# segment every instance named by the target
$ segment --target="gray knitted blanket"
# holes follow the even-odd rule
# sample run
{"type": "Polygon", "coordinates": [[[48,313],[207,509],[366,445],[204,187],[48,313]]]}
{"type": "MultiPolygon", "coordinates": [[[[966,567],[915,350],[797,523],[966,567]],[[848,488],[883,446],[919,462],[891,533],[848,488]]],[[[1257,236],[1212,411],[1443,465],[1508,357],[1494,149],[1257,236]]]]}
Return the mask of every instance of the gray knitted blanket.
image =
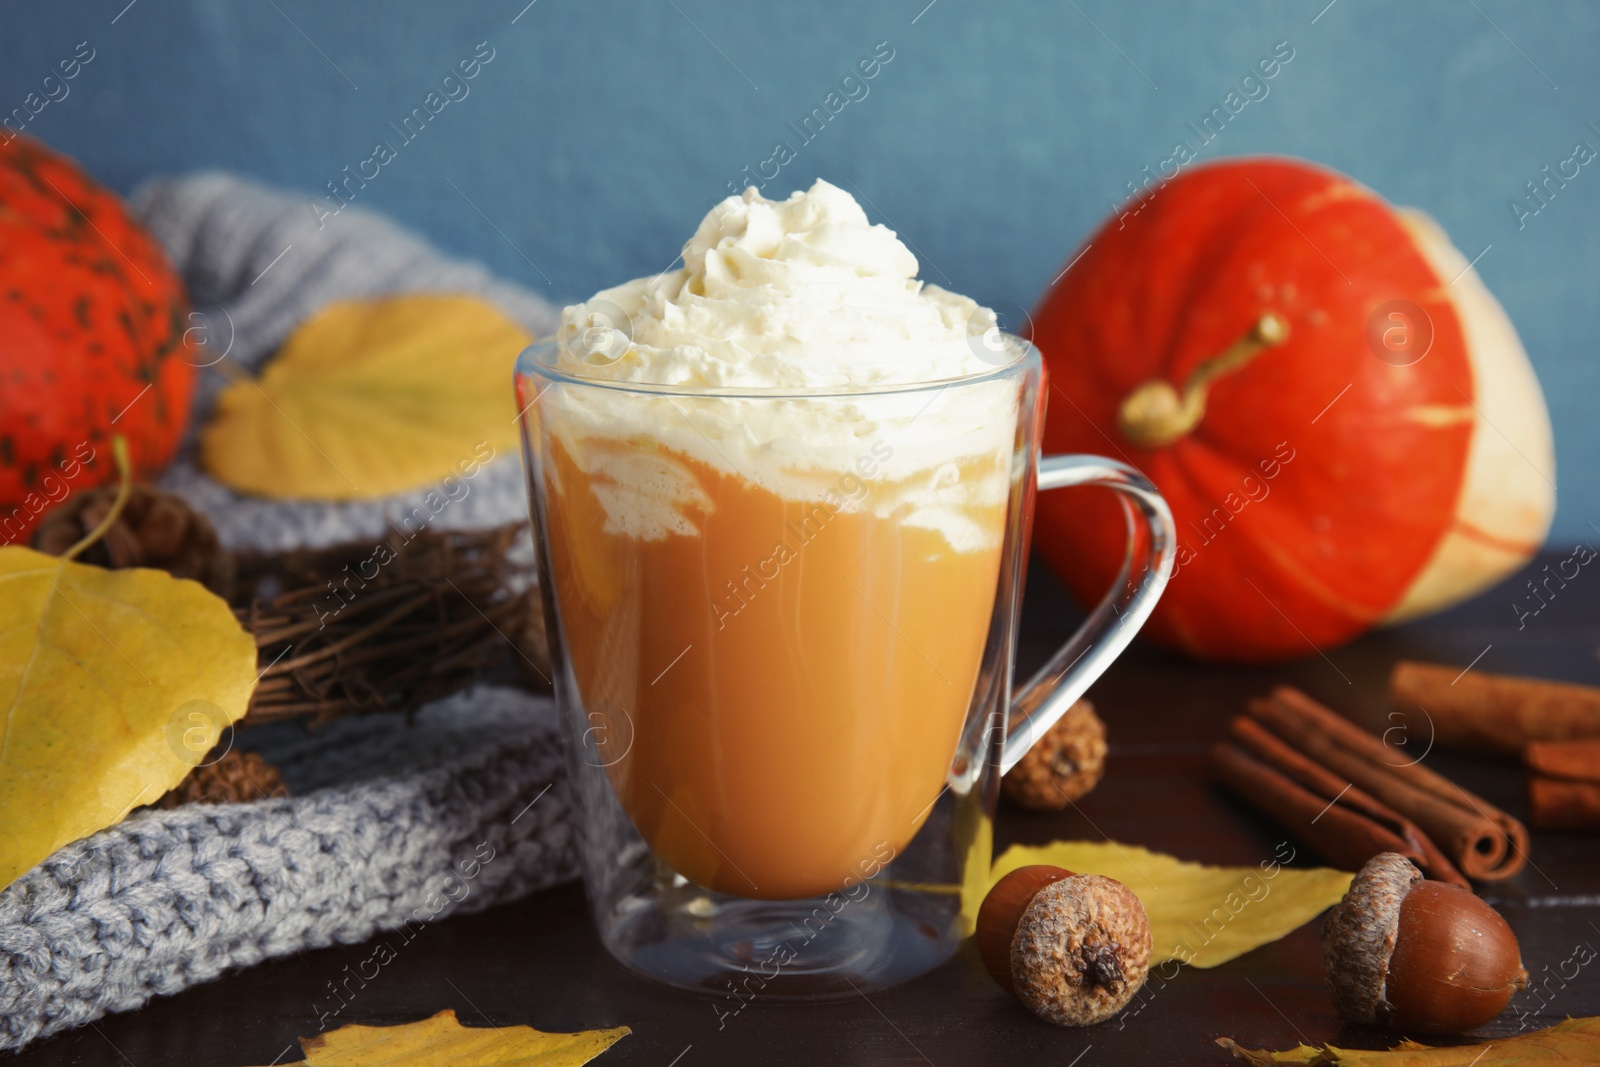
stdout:
{"type": "MultiPolygon", "coordinates": [[[[0,1049],[9,1049],[272,957],[337,943],[359,943],[382,931],[504,902],[577,875],[559,740],[550,702],[512,689],[480,687],[425,707],[409,726],[395,714],[343,720],[309,737],[290,723],[251,731],[239,739],[278,767],[292,792],[289,799],[136,813],[118,825],[63,848],[0,893],[0,1049]]],[[[549,304],[471,264],[451,260],[381,217],[351,207],[320,231],[304,202],[225,175],[205,174],[146,185],[132,203],[183,274],[212,344],[247,366],[257,366],[312,310],[338,297],[412,290],[477,292],[535,332],[548,332],[556,314],[549,304]]],[[[372,503],[295,504],[239,497],[199,471],[192,437],[163,482],[209,516],[227,545],[281,549],[380,534],[387,516],[419,504],[422,491],[372,503]]],[[[439,515],[440,526],[494,525],[527,515],[518,457],[505,455],[481,471],[470,494],[439,515]]],[[[196,403],[198,425],[221,387],[220,374],[206,373],[196,403]]]]}
{"type": "MultiPolygon", "coordinates": [[[[471,292],[490,300],[535,335],[552,333],[560,312],[538,296],[491,276],[482,266],[450,259],[384,217],[350,206],[320,229],[304,198],[285,195],[226,174],[204,173],[180,179],[152,181],[134,193],[131,206],[181,271],[209,346],[252,370],[267,359],[297,325],[323,305],[337,299],[403,291],[471,292]]],[[[196,463],[195,431],[227,380],[214,370],[202,376],[187,446],[163,478],[163,487],[181,494],[207,515],[226,544],[272,550],[323,545],[382,533],[386,516],[405,514],[422,503],[427,487],[380,502],[290,503],[240,496],[206,476],[196,463]]],[[[489,526],[527,517],[527,502],[517,457],[505,454],[474,477],[469,494],[441,511],[434,522],[446,529],[489,526]]]]}

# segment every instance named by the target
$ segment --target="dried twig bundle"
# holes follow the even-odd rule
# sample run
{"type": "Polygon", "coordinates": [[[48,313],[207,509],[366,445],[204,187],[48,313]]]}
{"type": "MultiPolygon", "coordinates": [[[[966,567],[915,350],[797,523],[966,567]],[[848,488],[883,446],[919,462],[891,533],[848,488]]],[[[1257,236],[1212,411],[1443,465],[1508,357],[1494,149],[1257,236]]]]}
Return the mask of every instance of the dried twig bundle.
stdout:
{"type": "Polygon", "coordinates": [[[518,523],[480,531],[420,531],[408,538],[396,533],[385,542],[346,544],[327,549],[239,559],[240,588],[264,591],[235,609],[241,623],[255,635],[262,673],[241,727],[292,718],[308,718],[312,726],[349,713],[408,710],[461,689],[504,660],[508,645],[545,677],[542,625],[530,566],[507,556],[514,542],[525,535],[526,524],[518,523]]]}
{"type": "MultiPolygon", "coordinates": [[[[84,560],[113,568],[150,565],[200,580],[231,601],[240,623],[255,636],[261,675],[240,728],[285,719],[304,719],[312,726],[346,714],[411,710],[463,688],[508,660],[525,685],[548,690],[550,672],[544,622],[531,562],[511,550],[526,537],[526,522],[483,530],[394,532],[386,540],[280,553],[230,552],[220,544],[209,522],[179,496],[136,485],[122,515],[84,560]]],[[[282,789],[274,771],[257,757],[230,753],[217,765],[200,768],[161,801],[166,806],[214,795],[225,800],[251,799],[236,790],[276,781],[268,796],[282,789]]],[[[116,496],[116,486],[86,491],[50,513],[35,534],[35,547],[55,555],[63,551],[106,516],[116,496]]]]}

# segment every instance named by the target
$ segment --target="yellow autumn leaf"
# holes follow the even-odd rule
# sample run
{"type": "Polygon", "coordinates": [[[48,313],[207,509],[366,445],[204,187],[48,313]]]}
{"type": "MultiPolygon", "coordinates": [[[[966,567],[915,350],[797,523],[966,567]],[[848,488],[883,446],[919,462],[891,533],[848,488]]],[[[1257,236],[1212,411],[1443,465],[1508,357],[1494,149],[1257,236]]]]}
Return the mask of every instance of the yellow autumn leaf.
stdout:
{"type": "Polygon", "coordinates": [[[467,295],[411,294],[375,299],[334,301],[292,333],[258,379],[238,380],[225,389],[201,435],[201,460],[209,474],[235,490],[268,497],[326,500],[369,499],[415,489],[460,473],[517,443],[511,375],[516,356],[532,339],[493,305],[467,295]]]}
{"type": "Polygon", "coordinates": [[[204,758],[222,729],[244,715],[256,678],[256,646],[224,601],[195,582],[147,569],[108,570],[16,546],[0,547],[0,828],[0,889],[63,845],[118,822],[135,806],[157,800],[204,758]]]}
{"type": "MultiPolygon", "coordinates": [[[[966,862],[962,865],[963,879],[957,892],[962,898],[962,937],[971,937],[978,926],[978,909],[989,892],[989,866],[994,862],[995,846],[995,824],[973,798],[963,798],[955,809],[954,840],[966,840],[966,862]]],[[[939,886],[924,886],[937,892],[939,886]]]]}
{"type": "Polygon", "coordinates": [[[385,1027],[348,1025],[322,1035],[299,1040],[310,1067],[430,1067],[437,1064],[465,1067],[577,1067],[595,1058],[632,1031],[627,1026],[565,1034],[545,1033],[527,1026],[467,1028],[460,1025],[454,1012],[448,1009],[416,1023],[385,1027]]]}
{"type": "Polygon", "coordinates": [[[971,831],[971,838],[967,853],[967,860],[963,867],[964,878],[960,889],[963,936],[970,936],[975,932],[977,914],[992,882],[986,873],[992,865],[993,851],[993,821],[977,812],[976,805],[964,805],[957,817],[975,823],[971,831]],[[975,817],[964,815],[969,810],[974,812],[975,817]]]}
{"type": "Polygon", "coordinates": [[[1049,864],[1077,872],[1103,875],[1123,882],[1140,898],[1150,922],[1156,960],[1176,959],[1202,968],[1214,967],[1294,931],[1343,897],[1353,875],[1328,868],[1292,869],[1270,862],[1254,867],[1217,867],[1188,862],[1136,846],[1107,842],[1057,842],[1040,847],[1012,846],[992,865],[991,884],[1022,865],[1049,864]]]}
{"type": "Polygon", "coordinates": [[[1270,1067],[1281,1064],[1324,1065],[1331,1067],[1510,1067],[1514,1065],[1571,1065],[1600,1063],[1600,1017],[1569,1019],[1544,1030],[1475,1044],[1449,1047],[1430,1047],[1407,1039],[1390,1051],[1349,1050],[1335,1047],[1315,1048],[1303,1045],[1284,1052],[1242,1049],[1230,1038],[1219,1038],[1216,1043],[1231,1051],[1237,1059],[1254,1067],[1270,1067]]]}

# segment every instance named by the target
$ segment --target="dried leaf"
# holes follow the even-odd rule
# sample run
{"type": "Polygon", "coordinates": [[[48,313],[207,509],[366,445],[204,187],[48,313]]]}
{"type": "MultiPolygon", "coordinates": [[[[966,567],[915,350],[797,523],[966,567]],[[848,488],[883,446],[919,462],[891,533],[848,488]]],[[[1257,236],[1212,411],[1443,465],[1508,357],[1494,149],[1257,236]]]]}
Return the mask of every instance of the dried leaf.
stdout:
{"type": "Polygon", "coordinates": [[[1291,1050],[1281,1052],[1243,1049],[1230,1038],[1223,1037],[1216,1039],[1216,1044],[1232,1053],[1235,1058],[1254,1067],[1272,1067],[1279,1064],[1304,1065],[1308,1067],[1326,1067],[1332,1063],[1329,1057],[1331,1050],[1327,1053],[1320,1049],[1302,1044],[1291,1050]]]}
{"type": "Polygon", "coordinates": [[[515,445],[515,406],[510,385],[514,358],[532,339],[493,305],[466,295],[412,294],[378,299],[337,301],[296,329],[258,379],[234,382],[222,393],[201,436],[201,458],[207,472],[234,489],[267,497],[330,500],[367,499],[415,489],[460,473],[515,445]]]}
{"type": "Polygon", "coordinates": [[[993,820],[982,815],[976,805],[963,805],[958,811],[957,818],[971,828],[966,862],[963,867],[964,881],[960,888],[963,936],[970,936],[976,931],[976,917],[983,900],[992,884],[985,872],[991,868],[993,856],[993,820]]]}
{"type": "Polygon", "coordinates": [[[1109,842],[1057,842],[1040,847],[1012,846],[995,862],[990,875],[994,882],[1016,868],[1032,864],[1050,864],[1077,872],[1099,874],[1124,882],[1140,899],[1150,920],[1156,960],[1175,959],[1203,968],[1216,966],[1290,933],[1342,898],[1353,875],[1328,868],[1290,869],[1270,861],[1255,867],[1216,867],[1187,862],[1139,847],[1109,842]]]}
{"type": "Polygon", "coordinates": [[[256,675],[256,643],[235,619],[226,602],[197,583],[147,569],[107,570],[15,546],[0,547],[0,827],[0,888],[9,884],[59,847],[119,821],[136,805],[152,802],[178,784],[212,747],[222,729],[244,715],[256,675]]]}
{"type": "Polygon", "coordinates": [[[1448,1047],[1429,1047],[1407,1039],[1390,1051],[1348,1050],[1330,1046],[1320,1049],[1302,1045],[1286,1052],[1241,1049],[1231,1038],[1219,1038],[1216,1043],[1231,1051],[1237,1059],[1254,1067],[1272,1067],[1279,1064],[1324,1065],[1331,1067],[1506,1067],[1529,1064],[1578,1065],[1600,1065],[1600,1017],[1568,1019],[1548,1029],[1477,1044],[1448,1047]]]}
{"type": "Polygon", "coordinates": [[[350,1025],[313,1037],[299,1040],[310,1067],[431,1067],[436,1064],[464,1067],[577,1067],[595,1058],[632,1030],[627,1027],[551,1035],[526,1026],[467,1028],[460,1025],[454,1012],[448,1009],[416,1023],[385,1027],[350,1025]]]}

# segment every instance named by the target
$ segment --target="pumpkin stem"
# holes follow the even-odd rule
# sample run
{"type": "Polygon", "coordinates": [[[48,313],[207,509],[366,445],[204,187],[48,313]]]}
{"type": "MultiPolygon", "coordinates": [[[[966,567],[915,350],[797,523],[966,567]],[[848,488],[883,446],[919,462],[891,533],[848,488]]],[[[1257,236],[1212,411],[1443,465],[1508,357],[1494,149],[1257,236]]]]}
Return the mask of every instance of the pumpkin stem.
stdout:
{"type": "Polygon", "coordinates": [[[1208,385],[1213,380],[1242,367],[1268,348],[1282,344],[1289,336],[1288,322],[1276,312],[1266,312],[1239,338],[1223,352],[1203,362],[1192,372],[1181,393],[1165,380],[1153,379],[1142,384],[1126,397],[1119,408],[1117,422],[1123,435],[1138,446],[1148,448],[1164,447],[1191,432],[1204,417],[1208,385]]]}
{"type": "Polygon", "coordinates": [[[131,493],[132,481],[131,463],[126,439],[120,434],[113,436],[111,444],[120,479],[118,491],[111,508],[103,519],[87,534],[62,554],[61,559],[65,561],[72,560],[105,535],[120,516],[131,493]]]}

